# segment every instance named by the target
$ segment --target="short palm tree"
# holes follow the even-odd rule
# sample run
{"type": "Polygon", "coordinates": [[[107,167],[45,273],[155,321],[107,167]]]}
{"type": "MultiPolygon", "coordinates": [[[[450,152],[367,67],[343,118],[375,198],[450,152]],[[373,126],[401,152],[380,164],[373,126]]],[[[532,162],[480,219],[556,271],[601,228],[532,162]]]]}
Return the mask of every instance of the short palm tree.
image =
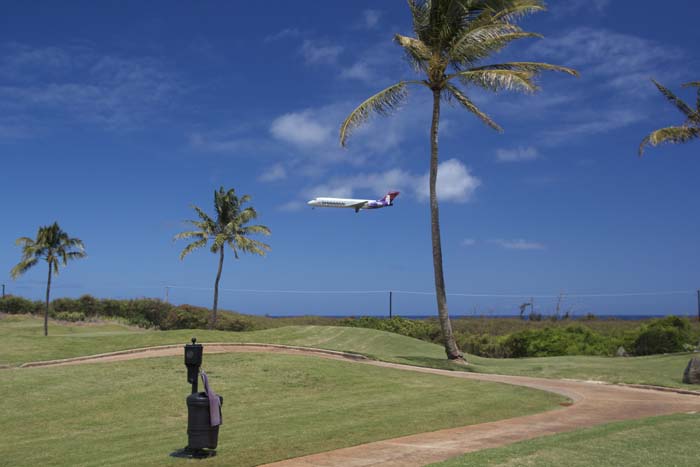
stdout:
{"type": "Polygon", "coordinates": [[[264,256],[270,249],[269,245],[248,236],[256,234],[270,235],[270,228],[260,225],[246,225],[251,221],[257,218],[257,211],[252,207],[242,207],[251,199],[249,195],[237,196],[234,189],[225,190],[221,186],[214,194],[215,219],[213,219],[197,206],[193,206],[200,220],[186,220],[198,230],[182,232],[176,235],[174,239],[194,239],[194,241],[184,248],[180,255],[180,260],[196,249],[204,247],[211,241],[210,251],[219,255],[218,271],[215,279],[213,307],[209,325],[211,329],[215,326],[217,317],[219,284],[223,267],[225,246],[227,245],[232,249],[235,258],[239,260],[239,252],[248,253],[264,256]]]}
{"type": "Polygon", "coordinates": [[[409,62],[417,73],[424,79],[399,81],[367,99],[346,118],[340,129],[340,142],[345,147],[349,134],[375,113],[385,115],[396,109],[406,98],[408,87],[414,85],[425,87],[433,94],[432,123],[430,135],[430,163],[429,180],[434,277],[438,312],[447,357],[452,360],[463,360],[463,355],[454,341],[448,312],[443,272],[438,203],[436,188],[438,169],[438,134],[441,100],[455,102],[494,129],[501,132],[501,127],[475,105],[462,89],[474,86],[492,91],[510,90],[532,92],[538,90],[534,80],[539,73],[547,70],[560,71],[573,75],[578,74],[572,69],[544,63],[526,62],[513,62],[493,64],[482,64],[483,60],[518,39],[542,36],[524,31],[515,23],[516,19],[526,14],[544,10],[542,0],[407,0],[412,15],[415,38],[396,34],[395,41],[402,47],[409,62]]]}
{"type": "Polygon", "coordinates": [[[48,263],[48,276],[46,289],[44,321],[44,335],[48,336],[48,320],[52,274],[59,274],[59,265],[67,265],[68,261],[86,257],[83,242],[79,239],[69,237],[56,222],[49,226],[43,226],[39,228],[35,239],[23,237],[17,239],[16,244],[22,247],[22,260],[11,271],[12,278],[16,279],[37,264],[41,259],[48,263]]]}
{"type": "Polygon", "coordinates": [[[700,137],[700,81],[692,82],[684,84],[683,87],[693,87],[698,88],[695,110],[669,90],[656,81],[652,80],[661,93],[685,115],[686,121],[680,126],[673,126],[659,129],[653,132],[643,139],[639,149],[639,155],[642,156],[646,145],[656,146],[663,143],[684,143],[696,138],[700,137]]]}

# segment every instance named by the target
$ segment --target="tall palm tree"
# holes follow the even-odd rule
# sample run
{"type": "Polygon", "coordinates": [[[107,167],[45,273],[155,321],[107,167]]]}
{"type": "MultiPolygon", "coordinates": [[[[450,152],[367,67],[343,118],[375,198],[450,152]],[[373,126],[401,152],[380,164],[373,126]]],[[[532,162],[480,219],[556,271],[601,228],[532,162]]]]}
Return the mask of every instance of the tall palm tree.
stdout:
{"type": "Polygon", "coordinates": [[[69,260],[80,259],[86,256],[83,243],[80,239],[70,237],[59,226],[55,221],[52,225],[39,228],[35,239],[21,237],[16,240],[16,244],[22,247],[22,260],[11,271],[12,278],[16,279],[37,264],[41,259],[48,263],[48,276],[46,289],[44,321],[44,335],[48,336],[48,320],[52,274],[58,275],[60,265],[66,266],[69,260]]]}
{"type": "Polygon", "coordinates": [[[225,246],[228,245],[233,251],[235,259],[239,259],[239,252],[263,256],[271,249],[269,245],[248,237],[254,234],[270,235],[270,229],[262,225],[246,225],[251,221],[257,218],[257,211],[252,207],[242,207],[252,198],[248,195],[237,196],[234,189],[225,190],[221,186],[214,194],[215,219],[213,219],[197,206],[193,206],[200,220],[191,220],[185,221],[198,229],[176,234],[175,239],[196,239],[183,249],[180,255],[181,261],[190,253],[196,249],[205,247],[211,239],[210,251],[219,255],[218,271],[215,279],[213,308],[209,324],[210,328],[214,328],[217,317],[219,284],[223,267],[225,246]]]}
{"type": "Polygon", "coordinates": [[[346,118],[340,129],[340,143],[345,147],[349,134],[375,113],[386,115],[396,109],[406,98],[409,85],[423,86],[431,91],[433,99],[430,139],[431,150],[429,180],[434,278],[438,312],[447,357],[452,360],[463,360],[463,355],[455,342],[448,313],[443,272],[438,203],[436,188],[438,168],[438,133],[441,100],[455,102],[497,131],[502,131],[501,127],[477,107],[458,85],[465,87],[474,86],[493,91],[509,90],[533,92],[538,89],[533,79],[540,73],[547,70],[560,71],[573,75],[578,75],[573,69],[544,63],[526,62],[515,62],[492,64],[480,64],[490,55],[499,51],[514,40],[541,36],[537,34],[523,31],[514,21],[521,16],[544,10],[542,0],[407,0],[412,15],[415,38],[396,34],[393,38],[403,49],[410,64],[425,79],[399,81],[367,99],[346,118]]]}
{"type": "Polygon", "coordinates": [[[661,93],[685,115],[686,121],[680,126],[673,126],[659,129],[653,132],[643,139],[639,149],[639,155],[642,156],[646,145],[656,146],[663,143],[684,143],[696,138],[700,137],[700,81],[685,83],[682,87],[694,87],[698,88],[696,102],[696,109],[692,108],[668,89],[656,81],[652,80],[661,93]]]}

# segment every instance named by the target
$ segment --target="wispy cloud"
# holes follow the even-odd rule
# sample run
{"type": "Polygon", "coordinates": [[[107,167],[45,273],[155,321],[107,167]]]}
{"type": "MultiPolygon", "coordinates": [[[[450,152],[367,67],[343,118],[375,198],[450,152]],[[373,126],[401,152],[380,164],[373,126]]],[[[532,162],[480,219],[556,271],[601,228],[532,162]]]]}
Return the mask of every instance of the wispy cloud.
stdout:
{"type": "Polygon", "coordinates": [[[274,119],[271,125],[270,130],[271,134],[279,140],[301,146],[317,146],[326,143],[330,140],[333,128],[329,125],[316,118],[312,110],[306,110],[299,112],[293,112],[282,115],[274,119]]]}
{"type": "Polygon", "coordinates": [[[645,118],[643,114],[635,110],[623,109],[612,109],[608,110],[602,110],[596,114],[584,119],[564,124],[556,128],[545,130],[540,133],[540,139],[543,144],[550,146],[557,146],[568,142],[576,138],[608,133],[615,130],[637,123],[645,118]]]}
{"type": "Polygon", "coordinates": [[[279,163],[267,168],[258,178],[259,181],[266,182],[272,182],[282,180],[287,178],[287,172],[284,166],[279,163]]]}
{"type": "Polygon", "coordinates": [[[632,35],[601,29],[581,27],[572,30],[563,35],[540,41],[531,47],[530,51],[537,55],[563,63],[578,69],[582,74],[582,79],[614,88],[616,92],[653,94],[653,88],[648,81],[651,76],[663,77],[673,73],[671,65],[678,64],[684,58],[684,52],[677,48],[660,44],[652,40],[632,35]]]}
{"type": "Polygon", "coordinates": [[[542,250],[546,249],[545,245],[541,243],[530,241],[523,239],[514,239],[510,240],[502,239],[493,239],[488,241],[501,247],[506,249],[517,250],[542,250]]]}
{"type": "Polygon", "coordinates": [[[608,8],[611,3],[611,0],[559,0],[551,5],[550,9],[554,16],[566,16],[580,13],[585,14],[597,13],[598,14],[603,13],[608,8]]]}
{"type": "Polygon", "coordinates": [[[498,162],[516,162],[531,161],[540,158],[540,154],[536,148],[532,146],[524,147],[506,149],[498,149],[496,152],[496,158],[498,162]]]}
{"type": "Polygon", "coordinates": [[[382,11],[372,9],[368,9],[363,11],[363,26],[367,29],[373,29],[377,27],[380,21],[382,15],[382,11]]]}
{"type": "Polygon", "coordinates": [[[462,240],[461,245],[463,246],[470,247],[476,245],[476,240],[471,238],[466,238],[462,240]]]}
{"type": "Polygon", "coordinates": [[[6,84],[0,85],[0,106],[13,111],[15,116],[36,119],[78,120],[114,129],[138,128],[146,122],[165,114],[162,110],[169,107],[185,90],[179,78],[158,60],[150,57],[130,58],[99,54],[96,50],[85,47],[55,47],[37,48],[12,43],[0,46],[5,53],[0,55],[0,73],[6,84]]]}
{"type": "Polygon", "coordinates": [[[304,40],[299,50],[304,59],[307,64],[335,64],[344,49],[342,46],[324,43],[314,40],[306,39],[308,40],[304,40]]]}
{"type": "Polygon", "coordinates": [[[299,37],[303,34],[299,29],[295,28],[285,28],[275,33],[267,35],[263,40],[266,43],[268,43],[287,39],[291,39],[299,37]]]}

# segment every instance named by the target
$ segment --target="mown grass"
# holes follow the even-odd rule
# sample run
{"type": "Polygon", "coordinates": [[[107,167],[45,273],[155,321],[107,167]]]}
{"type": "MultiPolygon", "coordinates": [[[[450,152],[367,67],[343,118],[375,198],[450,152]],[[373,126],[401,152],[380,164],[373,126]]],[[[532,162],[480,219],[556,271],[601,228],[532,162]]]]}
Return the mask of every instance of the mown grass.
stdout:
{"type": "MultiPolygon", "coordinates": [[[[224,397],[224,424],[221,428],[217,458],[206,461],[207,465],[247,466],[404,435],[513,417],[554,408],[565,399],[561,396],[523,388],[394,370],[301,356],[241,353],[205,355],[203,367],[208,373],[214,389],[224,397]]],[[[166,357],[131,361],[60,367],[1,370],[3,396],[0,400],[0,411],[5,428],[0,446],[0,464],[16,466],[92,466],[131,465],[147,466],[180,464],[184,461],[169,457],[170,453],[186,445],[186,413],[185,398],[189,391],[182,357],[166,357]]]]}
{"type": "Polygon", "coordinates": [[[641,420],[621,422],[517,443],[500,448],[485,450],[465,455],[442,463],[432,464],[433,467],[466,467],[470,466],[489,467],[523,466],[534,467],[558,467],[563,465],[571,467],[610,466],[622,467],[659,466],[694,467],[698,465],[697,441],[700,436],[700,415],[680,414],[669,416],[649,418],[641,420]]]}
{"type": "Polygon", "coordinates": [[[125,349],[167,344],[185,344],[194,335],[202,342],[253,342],[286,344],[356,352],[385,361],[456,370],[544,377],[604,381],[616,383],[646,384],[691,389],[699,387],[682,384],[683,371],[692,354],[688,353],[629,358],[589,357],[584,356],[511,359],[496,359],[468,356],[470,366],[466,368],[446,361],[442,346],[395,334],[361,328],[322,326],[293,326],[249,332],[232,332],[197,330],[161,331],[149,331],[113,324],[87,325],[71,325],[51,323],[48,337],[42,337],[42,319],[23,316],[5,315],[0,321],[0,364],[17,365],[24,362],[72,357],[125,349]]]}

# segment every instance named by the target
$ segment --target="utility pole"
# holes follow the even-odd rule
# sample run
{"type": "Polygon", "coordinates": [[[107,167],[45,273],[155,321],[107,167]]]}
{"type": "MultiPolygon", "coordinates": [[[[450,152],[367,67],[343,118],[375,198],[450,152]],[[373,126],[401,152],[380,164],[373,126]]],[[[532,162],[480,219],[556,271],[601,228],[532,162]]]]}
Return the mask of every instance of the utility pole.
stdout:
{"type": "Polygon", "coordinates": [[[169,287],[167,286],[165,286],[165,303],[169,303],[169,287]]]}
{"type": "MultiPolygon", "coordinates": [[[[5,284],[2,284],[2,297],[4,300],[5,296],[5,284]]],[[[700,290],[699,293],[700,295],[700,290]]]]}
{"type": "Polygon", "coordinates": [[[697,291],[698,309],[698,319],[700,322],[700,289],[698,290],[697,291]]]}
{"type": "MultiPolygon", "coordinates": [[[[392,307],[393,291],[389,291],[389,317],[391,320],[392,316],[392,307]]],[[[700,298],[700,291],[698,291],[699,295],[700,298]]]]}

